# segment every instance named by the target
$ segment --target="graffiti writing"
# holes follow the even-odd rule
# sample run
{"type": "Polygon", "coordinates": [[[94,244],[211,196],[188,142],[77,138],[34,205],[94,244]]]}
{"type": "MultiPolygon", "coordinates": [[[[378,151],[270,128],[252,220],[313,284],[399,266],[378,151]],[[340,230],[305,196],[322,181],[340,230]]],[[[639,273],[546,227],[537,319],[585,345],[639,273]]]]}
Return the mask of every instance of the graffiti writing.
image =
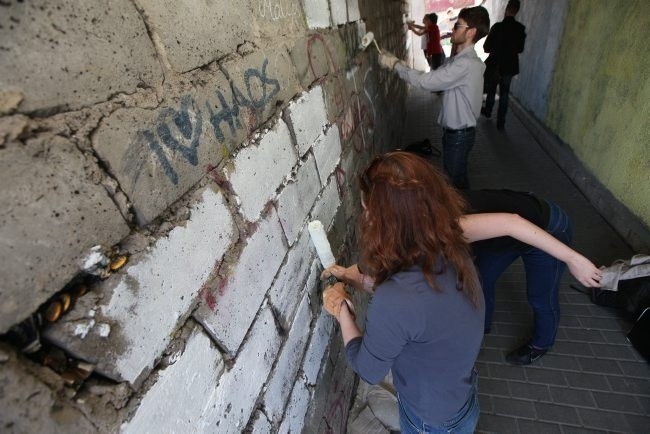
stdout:
{"type": "Polygon", "coordinates": [[[294,17],[300,14],[300,8],[297,0],[290,1],[274,0],[258,0],[258,8],[259,16],[263,18],[268,18],[274,21],[291,17],[294,17]]]}
{"type": "Polygon", "coordinates": [[[329,429],[326,431],[329,433],[341,433],[346,432],[347,418],[348,413],[347,408],[346,401],[348,398],[345,387],[339,389],[339,382],[335,380],[331,390],[336,394],[335,400],[331,403],[329,408],[325,415],[325,417],[329,429]]]}
{"type": "Polygon", "coordinates": [[[227,102],[226,98],[220,90],[216,90],[216,95],[219,101],[218,106],[219,110],[215,112],[209,102],[205,104],[209,113],[209,119],[218,140],[222,142],[226,139],[220,125],[225,122],[229,129],[230,133],[234,135],[236,129],[242,129],[242,124],[240,120],[241,107],[248,108],[252,114],[259,114],[273,97],[278,94],[280,87],[278,80],[268,78],[266,71],[268,60],[266,59],[263,64],[261,71],[253,69],[248,69],[244,75],[244,83],[246,91],[246,95],[233,83],[231,83],[231,93],[230,104],[227,102]]]}
{"type": "Polygon", "coordinates": [[[202,127],[202,116],[200,111],[194,109],[194,102],[190,95],[182,96],[180,112],[170,108],[164,109],[158,116],[156,129],[157,137],[150,131],[144,131],[143,135],[150,148],[157,157],[165,174],[174,184],[178,184],[178,175],[172,166],[167,155],[160,142],[172,152],[180,154],[187,161],[195,167],[198,163],[197,151],[202,127]],[[170,125],[171,121],[180,134],[173,134],[170,125]]]}
{"type": "Polygon", "coordinates": [[[327,66],[328,70],[325,74],[326,78],[334,80],[334,101],[339,112],[345,108],[345,100],[343,94],[344,85],[338,73],[338,67],[335,59],[329,47],[321,34],[314,34],[308,39],[307,46],[309,69],[314,79],[321,79],[315,69],[316,57],[316,47],[321,47],[325,54],[327,59],[327,66]]]}
{"type": "MultiPolygon", "coordinates": [[[[181,99],[180,109],[168,107],[161,111],[155,122],[155,127],[149,130],[139,131],[137,135],[153,153],[158,161],[162,170],[169,180],[176,186],[179,181],[179,175],[173,164],[174,158],[180,157],[193,166],[197,166],[199,162],[199,149],[203,126],[203,113],[194,97],[185,94],[181,99]]],[[[207,100],[205,104],[209,122],[219,143],[223,143],[227,138],[222,128],[224,123],[230,134],[234,136],[237,130],[242,129],[244,125],[240,118],[244,109],[248,110],[249,118],[247,123],[249,128],[253,128],[255,118],[262,115],[265,108],[280,91],[280,82],[267,76],[268,59],[264,59],[261,69],[249,68],[244,72],[243,83],[243,90],[231,81],[229,95],[225,95],[221,90],[215,90],[216,101],[207,100]]],[[[139,171],[141,166],[126,160],[127,171],[135,168],[139,171]]],[[[137,180],[139,173],[134,173],[134,179],[137,180]]],[[[133,152],[127,152],[130,158],[133,152]]]]}
{"type": "MultiPolygon", "coordinates": [[[[358,140],[352,140],[355,151],[360,152],[369,147],[366,137],[367,132],[372,136],[376,115],[374,100],[378,94],[378,86],[375,79],[376,74],[369,74],[374,69],[366,64],[362,85],[358,86],[356,76],[360,66],[352,66],[347,73],[347,80],[351,82],[354,90],[347,96],[344,92],[350,87],[345,85],[342,76],[338,71],[336,59],[325,38],[320,34],[314,34],[307,41],[307,51],[309,70],[314,80],[331,83],[332,98],[336,111],[336,120],[340,127],[341,139],[346,142],[358,135],[358,140]],[[325,63],[327,71],[317,70],[323,63],[325,63]],[[323,56],[327,62],[322,62],[323,56]]],[[[348,60],[354,58],[358,50],[356,28],[351,26],[342,27],[340,35],[344,42],[348,60]]],[[[363,58],[354,60],[363,66],[363,58]]]]}

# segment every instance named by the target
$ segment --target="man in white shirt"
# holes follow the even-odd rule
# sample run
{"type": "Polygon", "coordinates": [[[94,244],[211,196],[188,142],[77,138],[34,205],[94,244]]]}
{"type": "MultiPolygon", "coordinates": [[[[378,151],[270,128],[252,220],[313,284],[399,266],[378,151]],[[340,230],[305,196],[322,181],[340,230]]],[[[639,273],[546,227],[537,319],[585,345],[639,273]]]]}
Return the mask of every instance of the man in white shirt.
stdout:
{"type": "Polygon", "coordinates": [[[475,127],[480,113],[482,102],[484,64],[474,50],[474,44],[489,32],[489,14],[483,6],[461,9],[451,37],[451,43],[457,45],[457,54],[448,60],[438,69],[425,73],[409,68],[392,54],[383,50],[378,60],[382,67],[396,71],[400,77],[413,86],[430,91],[443,91],[442,107],[437,122],[443,127],[443,168],[458,189],[469,189],[467,170],[468,155],[475,141],[475,127]]]}

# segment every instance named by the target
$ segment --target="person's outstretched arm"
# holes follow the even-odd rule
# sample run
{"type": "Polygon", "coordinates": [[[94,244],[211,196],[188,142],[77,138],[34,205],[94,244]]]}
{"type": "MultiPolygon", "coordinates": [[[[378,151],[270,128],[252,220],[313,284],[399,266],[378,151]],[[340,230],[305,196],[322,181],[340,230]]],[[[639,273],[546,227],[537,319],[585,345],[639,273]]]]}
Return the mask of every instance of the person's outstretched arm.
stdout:
{"type": "Polygon", "coordinates": [[[583,285],[589,287],[599,287],[602,273],[591,261],[552,236],[544,230],[516,214],[501,213],[467,214],[460,219],[460,224],[466,239],[470,242],[504,236],[509,236],[537,248],[566,263],[572,275],[583,285]]]}
{"type": "Polygon", "coordinates": [[[410,30],[417,35],[420,36],[427,34],[427,31],[423,28],[419,28],[415,25],[409,27],[410,30]]]}

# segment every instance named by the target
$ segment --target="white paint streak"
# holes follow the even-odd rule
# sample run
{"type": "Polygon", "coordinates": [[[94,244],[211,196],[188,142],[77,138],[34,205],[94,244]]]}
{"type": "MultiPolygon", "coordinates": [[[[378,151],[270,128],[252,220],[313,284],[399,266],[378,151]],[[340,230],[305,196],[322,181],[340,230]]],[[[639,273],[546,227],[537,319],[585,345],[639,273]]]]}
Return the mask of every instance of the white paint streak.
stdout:
{"type": "Polygon", "coordinates": [[[73,333],[75,336],[79,336],[83,340],[89,332],[91,328],[95,325],[95,321],[93,320],[88,321],[90,322],[78,324],[76,325],[73,333]]]}
{"type": "Polygon", "coordinates": [[[109,336],[111,331],[111,328],[109,324],[104,323],[100,323],[98,326],[98,332],[99,336],[105,338],[109,336]]]}

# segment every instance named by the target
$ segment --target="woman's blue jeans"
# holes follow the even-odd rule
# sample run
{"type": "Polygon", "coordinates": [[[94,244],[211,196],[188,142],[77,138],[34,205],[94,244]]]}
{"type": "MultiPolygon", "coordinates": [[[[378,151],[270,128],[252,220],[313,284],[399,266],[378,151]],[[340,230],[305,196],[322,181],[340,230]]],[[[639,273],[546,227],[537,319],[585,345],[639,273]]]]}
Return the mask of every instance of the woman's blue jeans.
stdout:
{"type": "Polygon", "coordinates": [[[398,398],[400,414],[400,428],[402,434],[431,433],[437,434],[440,433],[473,434],[479,419],[480,409],[478,400],[477,383],[477,374],[475,369],[472,374],[472,385],[468,399],[461,409],[447,421],[437,426],[431,426],[424,423],[420,417],[415,414],[398,398]]]}
{"type": "MultiPolygon", "coordinates": [[[[553,345],[558,327],[560,314],[559,301],[559,284],[566,265],[561,261],[540,250],[529,245],[518,243],[519,247],[513,247],[505,250],[501,249],[492,249],[488,246],[475,248],[474,252],[476,256],[475,264],[481,277],[486,307],[485,320],[485,329],[490,328],[494,309],[495,289],[495,284],[498,278],[512,262],[521,257],[525,266],[527,298],[534,315],[534,333],[531,344],[537,348],[546,349],[553,345]]],[[[557,239],[566,244],[570,244],[572,239],[573,231],[570,220],[565,211],[556,205],[549,202],[550,211],[549,222],[545,230],[557,239]]]]}

